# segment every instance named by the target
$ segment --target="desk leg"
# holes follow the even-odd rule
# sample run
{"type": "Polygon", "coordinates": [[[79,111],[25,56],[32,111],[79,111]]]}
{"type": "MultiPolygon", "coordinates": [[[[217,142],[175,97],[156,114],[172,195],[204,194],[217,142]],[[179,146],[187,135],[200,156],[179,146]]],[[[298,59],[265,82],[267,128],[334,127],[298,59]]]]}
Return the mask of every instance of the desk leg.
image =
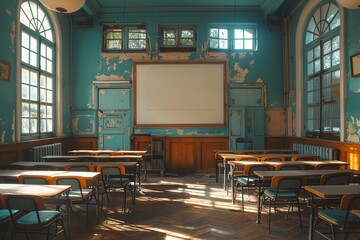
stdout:
{"type": "Polygon", "coordinates": [[[311,196],[310,205],[310,211],[309,228],[309,234],[308,239],[311,240],[313,239],[313,234],[314,220],[315,208],[314,204],[315,204],[313,195],[311,196]]]}
{"type": "Polygon", "coordinates": [[[98,225],[100,222],[100,180],[98,179],[96,179],[96,199],[97,197],[96,202],[96,218],[98,225]]]}
{"type": "Polygon", "coordinates": [[[223,181],[224,185],[223,183],[224,190],[226,190],[226,172],[227,174],[226,170],[227,166],[226,165],[226,161],[224,158],[223,163],[223,168],[224,166],[223,173],[223,181]]]}
{"type": "Polygon", "coordinates": [[[139,163],[137,165],[136,163],[135,169],[135,182],[136,181],[139,183],[136,184],[136,182],[134,183],[138,186],[134,186],[136,187],[134,188],[139,190],[137,191],[141,191],[141,167],[139,163]]]}
{"type": "Polygon", "coordinates": [[[262,189],[260,183],[258,183],[258,198],[257,213],[257,218],[256,223],[259,224],[261,223],[261,199],[262,195],[261,190],[262,189]]]}

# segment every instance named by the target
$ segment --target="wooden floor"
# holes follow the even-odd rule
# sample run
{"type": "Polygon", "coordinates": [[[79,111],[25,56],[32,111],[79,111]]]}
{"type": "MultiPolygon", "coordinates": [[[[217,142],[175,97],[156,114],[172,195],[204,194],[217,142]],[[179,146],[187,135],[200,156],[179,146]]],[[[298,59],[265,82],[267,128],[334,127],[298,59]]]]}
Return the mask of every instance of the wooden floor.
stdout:
{"type": "MultiPolygon", "coordinates": [[[[113,192],[110,196],[110,203],[105,202],[104,210],[100,217],[100,224],[96,224],[95,207],[89,207],[89,224],[85,227],[85,216],[83,208],[75,207],[71,216],[70,229],[71,239],[107,240],[132,239],[150,240],[173,239],[250,239],[308,239],[308,225],[309,211],[304,202],[302,212],[304,231],[301,233],[296,212],[292,213],[286,221],[284,212],[279,212],[273,215],[272,224],[272,233],[268,234],[267,208],[263,212],[262,224],[255,223],[256,217],[256,197],[246,197],[245,212],[241,211],[239,201],[235,205],[231,205],[231,200],[224,190],[217,185],[213,175],[198,175],[172,176],[161,178],[154,174],[149,176],[147,181],[142,184],[142,191],[137,195],[136,205],[131,205],[129,201],[127,213],[120,213],[122,200],[119,194],[113,192]]],[[[360,234],[353,235],[348,239],[360,239],[360,234]]],[[[16,234],[16,239],[26,239],[22,234],[16,234]]],[[[41,239],[37,236],[31,236],[30,239],[41,239]]],[[[318,235],[313,239],[323,239],[318,235]]],[[[64,239],[62,235],[56,239],[64,239]]],[[[343,239],[342,235],[337,239],[343,239]]],[[[5,236],[9,238],[10,234],[5,236]]]]}

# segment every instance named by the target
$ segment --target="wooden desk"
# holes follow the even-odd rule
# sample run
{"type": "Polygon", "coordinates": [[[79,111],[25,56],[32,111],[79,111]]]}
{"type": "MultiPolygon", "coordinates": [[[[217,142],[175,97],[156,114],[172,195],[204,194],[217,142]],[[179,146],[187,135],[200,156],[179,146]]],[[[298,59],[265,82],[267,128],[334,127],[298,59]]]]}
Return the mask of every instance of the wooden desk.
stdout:
{"type": "Polygon", "coordinates": [[[360,185],[308,185],[310,186],[305,186],[304,188],[307,192],[311,193],[310,207],[311,207],[310,215],[309,228],[309,234],[308,238],[313,240],[313,228],[315,212],[316,207],[315,206],[314,197],[317,197],[323,199],[341,199],[344,195],[351,194],[360,194],[360,185]]]}
{"type": "Polygon", "coordinates": [[[4,183],[0,184],[0,195],[5,193],[18,194],[38,195],[45,199],[51,199],[56,198],[62,194],[70,190],[71,186],[69,185],[44,185],[22,184],[9,184],[4,183]]]}
{"type": "Polygon", "coordinates": [[[100,155],[49,155],[41,157],[42,160],[46,162],[57,161],[62,161],[66,162],[77,161],[87,159],[91,160],[91,162],[110,161],[138,161],[142,161],[143,157],[142,155],[116,155],[112,156],[100,155]]]}
{"type": "Polygon", "coordinates": [[[359,217],[360,217],[360,210],[351,210],[351,213],[359,217]]]}
{"type": "Polygon", "coordinates": [[[147,151],[137,150],[117,150],[119,151],[111,150],[72,150],[67,152],[72,155],[92,155],[96,156],[105,155],[109,155],[113,156],[120,155],[136,155],[141,156],[145,154],[146,154],[147,151]]]}

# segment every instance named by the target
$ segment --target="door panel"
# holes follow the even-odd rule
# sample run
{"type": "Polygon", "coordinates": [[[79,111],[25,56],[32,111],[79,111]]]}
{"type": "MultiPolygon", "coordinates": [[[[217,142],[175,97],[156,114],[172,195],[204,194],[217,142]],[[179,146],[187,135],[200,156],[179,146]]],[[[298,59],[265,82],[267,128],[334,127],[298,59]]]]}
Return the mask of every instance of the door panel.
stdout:
{"type": "Polygon", "coordinates": [[[130,104],[130,89],[126,88],[110,88],[106,89],[99,89],[98,94],[99,98],[98,105],[98,149],[119,150],[130,150],[131,117],[130,104]]]}

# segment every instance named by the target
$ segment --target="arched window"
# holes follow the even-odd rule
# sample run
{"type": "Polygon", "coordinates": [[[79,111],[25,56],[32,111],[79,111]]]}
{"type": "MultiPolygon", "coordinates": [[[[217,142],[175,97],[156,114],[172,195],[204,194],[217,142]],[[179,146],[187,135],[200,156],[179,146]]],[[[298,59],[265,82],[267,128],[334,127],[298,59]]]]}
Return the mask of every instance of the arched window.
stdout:
{"type": "Polygon", "coordinates": [[[55,62],[55,46],[53,28],[49,18],[42,6],[32,1],[26,1],[21,4],[20,13],[20,71],[21,121],[21,138],[36,138],[49,137],[54,135],[55,117],[55,62]]]}
{"type": "Polygon", "coordinates": [[[325,3],[318,7],[309,18],[305,29],[304,50],[304,80],[303,84],[304,94],[304,114],[305,132],[307,137],[313,137],[327,139],[340,140],[340,105],[340,18],[339,9],[335,4],[329,3],[325,3]]]}

